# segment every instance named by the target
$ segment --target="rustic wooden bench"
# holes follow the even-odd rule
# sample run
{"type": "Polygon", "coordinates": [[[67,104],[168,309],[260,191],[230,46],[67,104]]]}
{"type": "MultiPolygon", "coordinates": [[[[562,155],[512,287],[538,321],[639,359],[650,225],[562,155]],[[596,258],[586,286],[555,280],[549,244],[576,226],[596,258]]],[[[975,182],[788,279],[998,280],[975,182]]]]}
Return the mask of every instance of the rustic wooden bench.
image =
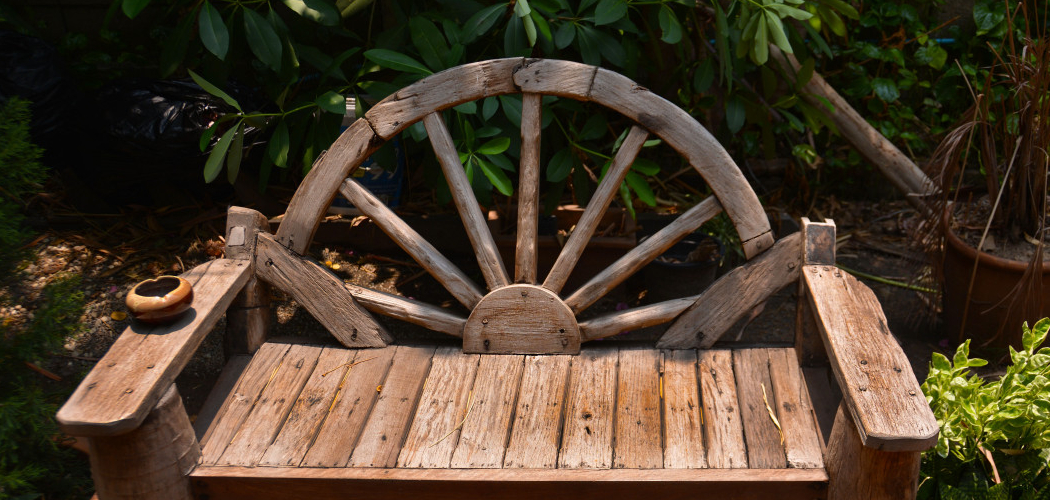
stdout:
{"type": "Polygon", "coordinates": [[[802,221],[802,231],[775,241],[759,201],[725,150],[690,115],[619,74],[574,62],[514,58],[473,63],[432,75],[383,100],[349,128],[317,162],[296,193],[275,235],[259,213],[234,206],[228,215],[226,256],[185,273],[197,290],[193,310],[173,325],[129,327],[57,414],[67,433],[88,438],[99,498],[460,498],[465,496],[602,498],[653,495],[674,499],[718,494],[733,498],[905,498],[914,496],[921,452],[935,444],[938,426],[872,291],[834,266],[835,224],[802,221]],[[550,272],[541,280],[536,265],[542,95],[599,103],[634,123],[550,272]],[[714,193],[571,293],[562,288],[644,141],[652,135],[665,141],[697,170],[714,193]],[[476,254],[486,291],[347,175],[395,133],[423,121],[476,254]],[[441,111],[466,102],[509,93],[523,94],[516,254],[512,276],[507,272],[462,168],[441,111]],[[470,311],[467,318],[424,303],[344,283],[304,253],[337,190],[363,211],[470,311]],[[669,247],[723,210],[733,222],[748,260],[700,294],[578,320],[579,314],[669,247]],[[224,312],[234,352],[212,395],[218,413],[200,417],[197,437],[172,382],[224,312]],[[790,285],[800,290],[793,346],[714,346],[719,337],[776,291],[790,285]],[[270,286],[290,294],[331,332],[339,346],[268,339],[270,286]],[[393,317],[462,339],[454,344],[395,344],[371,313],[393,317]],[[597,340],[623,331],[671,323],[654,347],[597,340]]]}

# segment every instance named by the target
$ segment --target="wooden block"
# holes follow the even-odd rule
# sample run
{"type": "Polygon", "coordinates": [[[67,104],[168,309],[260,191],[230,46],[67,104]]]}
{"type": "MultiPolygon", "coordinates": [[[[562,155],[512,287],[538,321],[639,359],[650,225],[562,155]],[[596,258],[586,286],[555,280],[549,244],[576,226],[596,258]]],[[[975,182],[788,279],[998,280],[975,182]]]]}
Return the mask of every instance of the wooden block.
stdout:
{"type": "Polygon", "coordinates": [[[698,371],[700,375],[702,410],[702,422],[706,439],[707,462],[709,467],[723,469],[748,467],[743,428],[740,418],[736,385],[732,362],[732,352],[727,350],[706,350],[698,352],[698,371]]]}
{"type": "Polygon", "coordinates": [[[548,95],[555,95],[585,101],[589,99],[591,85],[598,67],[570,61],[539,59],[527,59],[524,65],[515,72],[513,78],[515,83],[522,91],[548,95]]]}
{"type": "Polygon", "coordinates": [[[519,284],[504,287],[489,294],[473,309],[463,329],[463,351],[469,353],[502,354],[576,354],[580,348],[580,335],[575,316],[556,294],[540,286],[519,284]]]}
{"type": "Polygon", "coordinates": [[[817,431],[814,412],[795,353],[790,349],[769,349],[770,376],[776,401],[776,413],[782,428],[788,467],[797,468],[819,468],[824,466],[821,446],[817,431]]]}
{"type": "Polygon", "coordinates": [[[697,356],[694,350],[671,350],[662,352],[663,357],[662,396],[665,436],[663,468],[707,468],[706,462],[701,417],[701,403],[697,370],[697,356]]]}
{"type": "Polygon", "coordinates": [[[501,468],[510,431],[511,418],[515,407],[522,374],[524,357],[519,355],[487,355],[481,357],[473,389],[473,401],[469,411],[464,420],[458,443],[451,461],[451,468],[501,468]]]}
{"type": "Polygon", "coordinates": [[[618,349],[604,346],[585,349],[572,361],[566,407],[562,446],[558,460],[559,468],[580,469],[606,469],[612,466],[613,418],[616,406],[618,349]]]}
{"type": "Polygon", "coordinates": [[[922,453],[915,451],[882,451],[863,445],[853,419],[848,416],[847,404],[843,403],[837,412],[831,438],[828,444],[827,468],[829,476],[828,500],[848,500],[860,498],[883,500],[916,498],[922,453]]]}
{"type": "Polygon", "coordinates": [[[768,349],[741,349],[733,351],[733,365],[736,378],[741,417],[747,447],[749,467],[755,469],[773,469],[786,467],[786,458],[783,435],[774,422],[770,412],[776,415],[777,403],[770,378],[768,349]]]}
{"type": "Polygon", "coordinates": [[[615,450],[613,464],[613,468],[638,468],[649,469],[662,467],[663,459],[661,434],[659,362],[660,352],[646,347],[638,349],[621,349],[619,355],[619,366],[617,388],[617,407],[615,433],[615,450]]]}
{"type": "Polygon", "coordinates": [[[801,217],[801,226],[804,265],[827,265],[831,266],[835,265],[836,243],[836,226],[831,218],[822,223],[816,223],[805,217],[801,217]]]}
{"type": "Polygon", "coordinates": [[[435,352],[431,369],[423,390],[413,422],[397,462],[397,467],[434,468],[448,468],[459,438],[461,426],[472,402],[470,389],[473,385],[479,361],[479,355],[462,353],[458,347],[442,347],[435,352]]]}
{"type": "MultiPolygon", "coordinates": [[[[798,287],[798,302],[795,335],[795,343],[800,364],[804,366],[827,366],[827,355],[817,327],[809,301],[804,299],[808,294],[804,280],[800,279],[798,287]]],[[[814,223],[804,216],[801,220],[802,248],[802,265],[817,264],[835,266],[836,229],[834,223],[830,218],[825,223],[814,223]]]]}
{"type": "Polygon", "coordinates": [[[571,357],[562,355],[525,356],[523,375],[510,439],[504,459],[503,468],[556,468],[561,432],[561,424],[571,357]]]}

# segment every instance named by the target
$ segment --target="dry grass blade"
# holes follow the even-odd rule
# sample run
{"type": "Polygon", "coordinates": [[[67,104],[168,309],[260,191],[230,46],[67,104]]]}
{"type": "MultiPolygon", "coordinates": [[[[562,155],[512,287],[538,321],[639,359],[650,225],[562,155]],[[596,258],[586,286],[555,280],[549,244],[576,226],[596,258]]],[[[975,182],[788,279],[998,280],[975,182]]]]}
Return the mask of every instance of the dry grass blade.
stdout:
{"type": "Polygon", "coordinates": [[[782,428],[775,414],[773,409],[768,402],[767,394],[766,389],[763,382],[763,384],[760,384],[762,391],[763,401],[766,407],[768,413],[772,421],[778,430],[780,434],[780,442],[783,446],[784,442],[784,436],[782,428]]]}

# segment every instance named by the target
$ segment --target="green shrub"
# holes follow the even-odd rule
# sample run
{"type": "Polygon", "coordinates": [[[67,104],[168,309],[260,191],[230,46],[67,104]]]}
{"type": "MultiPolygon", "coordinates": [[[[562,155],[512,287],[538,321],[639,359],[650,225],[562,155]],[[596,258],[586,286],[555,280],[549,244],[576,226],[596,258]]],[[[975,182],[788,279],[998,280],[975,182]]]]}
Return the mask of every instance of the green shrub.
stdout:
{"type": "Polygon", "coordinates": [[[19,260],[19,249],[28,234],[22,226],[23,216],[20,211],[23,198],[41,183],[47,173],[39,161],[43,151],[31,142],[29,134],[30,120],[29,102],[18,98],[12,98],[7,103],[0,105],[0,275],[6,274],[19,260]]]}

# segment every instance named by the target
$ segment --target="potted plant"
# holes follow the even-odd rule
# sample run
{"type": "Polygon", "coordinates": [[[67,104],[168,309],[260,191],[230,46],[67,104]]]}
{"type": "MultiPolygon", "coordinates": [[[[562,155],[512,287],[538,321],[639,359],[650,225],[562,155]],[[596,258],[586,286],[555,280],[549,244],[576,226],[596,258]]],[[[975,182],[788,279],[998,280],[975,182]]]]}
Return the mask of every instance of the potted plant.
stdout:
{"type": "Polygon", "coordinates": [[[942,263],[945,320],[949,335],[975,339],[977,345],[988,347],[1020,346],[1019,327],[1023,321],[1032,321],[1050,312],[1050,264],[1043,261],[1046,242],[1048,146],[1050,142],[1050,43],[1037,20],[1043,19],[1035,2],[1014,2],[1003,0],[1005,33],[999,47],[992,47],[993,65],[982,72],[983,80],[974,91],[975,103],[937,148],[930,164],[930,177],[939,185],[939,204],[933,212],[929,226],[935,229],[930,248],[938,255],[934,262],[942,263]]]}

